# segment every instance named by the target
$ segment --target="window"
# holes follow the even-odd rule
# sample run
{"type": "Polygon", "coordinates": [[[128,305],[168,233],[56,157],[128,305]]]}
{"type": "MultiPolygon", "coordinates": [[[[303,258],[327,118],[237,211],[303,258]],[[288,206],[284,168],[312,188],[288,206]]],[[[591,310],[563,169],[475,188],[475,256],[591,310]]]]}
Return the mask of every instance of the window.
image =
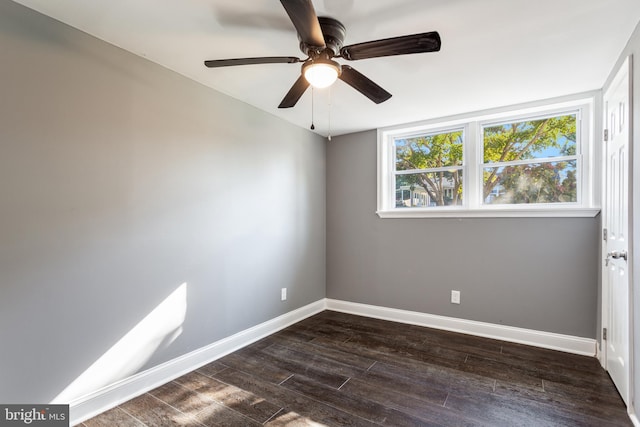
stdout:
{"type": "Polygon", "coordinates": [[[462,129],[443,132],[428,133],[410,137],[402,137],[394,140],[395,158],[395,208],[413,207],[452,206],[462,205],[463,175],[463,137],[464,133],[462,129]]]}
{"type": "Polygon", "coordinates": [[[482,126],[483,158],[483,204],[500,204],[577,203],[577,190],[576,173],[578,166],[577,145],[578,135],[577,131],[578,111],[566,114],[482,126]]]}
{"type": "Polygon", "coordinates": [[[599,210],[594,205],[593,187],[595,170],[591,156],[591,100],[578,100],[552,106],[465,117],[454,120],[427,123],[379,130],[378,163],[378,214],[383,217],[470,216],[595,216],[599,210]]]}

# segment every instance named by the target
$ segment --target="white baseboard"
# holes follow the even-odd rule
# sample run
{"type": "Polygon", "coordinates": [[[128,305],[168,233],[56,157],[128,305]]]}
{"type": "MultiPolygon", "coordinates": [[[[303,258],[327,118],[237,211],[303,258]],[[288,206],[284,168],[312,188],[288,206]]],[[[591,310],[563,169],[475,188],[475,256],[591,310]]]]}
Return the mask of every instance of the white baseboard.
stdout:
{"type": "Polygon", "coordinates": [[[77,424],[142,394],[250,344],[326,309],[325,300],[320,300],[240,332],[145,371],[139,373],[70,402],[70,417],[71,425],[77,424]]]}
{"type": "Polygon", "coordinates": [[[337,300],[327,299],[326,303],[327,309],[340,312],[433,328],[473,335],[562,351],[571,353],[596,357],[596,340],[572,336],[513,327],[455,318],[422,313],[337,300]]]}
{"type": "Polygon", "coordinates": [[[640,427],[640,421],[635,414],[629,414],[629,417],[635,427],[640,427]]]}
{"type": "Polygon", "coordinates": [[[525,329],[416,312],[330,299],[323,299],[245,330],[140,373],[134,375],[70,402],[70,411],[71,425],[77,424],[209,363],[289,326],[326,309],[368,317],[445,330],[530,345],[583,355],[596,356],[596,340],[525,329]]]}

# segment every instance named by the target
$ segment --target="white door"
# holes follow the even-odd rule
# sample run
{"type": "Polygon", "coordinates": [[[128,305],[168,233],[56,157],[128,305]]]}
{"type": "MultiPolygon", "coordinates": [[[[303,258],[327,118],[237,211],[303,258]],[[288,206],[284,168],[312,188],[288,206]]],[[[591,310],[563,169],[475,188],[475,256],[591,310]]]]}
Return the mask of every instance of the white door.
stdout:
{"type": "Polygon", "coordinates": [[[602,319],[607,333],[605,344],[606,368],[626,404],[629,405],[629,378],[630,374],[629,363],[630,324],[629,311],[630,304],[629,255],[629,172],[630,160],[629,155],[630,133],[630,59],[627,58],[604,96],[604,121],[606,145],[605,156],[606,160],[603,217],[606,239],[603,246],[603,253],[605,257],[603,272],[603,302],[608,315],[602,319]]]}

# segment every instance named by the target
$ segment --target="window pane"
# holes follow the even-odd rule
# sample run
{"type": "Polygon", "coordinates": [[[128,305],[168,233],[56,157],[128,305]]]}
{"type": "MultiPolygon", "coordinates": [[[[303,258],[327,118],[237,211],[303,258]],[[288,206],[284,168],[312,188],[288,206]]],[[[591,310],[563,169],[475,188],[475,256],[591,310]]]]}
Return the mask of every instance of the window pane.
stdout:
{"type": "Polygon", "coordinates": [[[484,127],[483,131],[484,149],[484,163],[495,163],[531,159],[537,159],[576,155],[576,114],[565,115],[535,120],[524,121],[484,127]]]}
{"type": "Polygon", "coordinates": [[[459,131],[427,135],[417,137],[395,140],[395,156],[396,170],[401,171],[407,170],[426,169],[453,166],[461,166],[463,158],[463,130],[459,131]]]}
{"type": "Polygon", "coordinates": [[[572,161],[533,163],[524,165],[484,168],[484,204],[517,204],[540,203],[562,203],[577,202],[576,181],[576,159],[572,161]]]}
{"type": "Polygon", "coordinates": [[[462,205],[462,170],[453,170],[455,171],[409,174],[396,176],[395,191],[395,205],[397,208],[408,207],[422,207],[447,206],[462,205]]]}

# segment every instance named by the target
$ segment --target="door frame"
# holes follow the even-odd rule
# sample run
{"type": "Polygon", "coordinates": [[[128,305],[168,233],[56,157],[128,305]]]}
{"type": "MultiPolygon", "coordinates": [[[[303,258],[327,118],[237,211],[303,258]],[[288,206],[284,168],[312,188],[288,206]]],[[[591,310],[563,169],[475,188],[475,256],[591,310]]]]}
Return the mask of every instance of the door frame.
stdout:
{"type": "Polygon", "coordinates": [[[606,371],[607,367],[607,348],[602,335],[604,328],[609,328],[610,300],[609,302],[608,271],[605,265],[607,250],[604,235],[607,221],[606,214],[607,192],[607,143],[604,137],[604,131],[607,127],[608,109],[604,101],[605,92],[617,83],[621,72],[626,69],[629,82],[628,105],[628,118],[627,122],[629,138],[628,197],[628,225],[629,245],[628,249],[629,259],[627,266],[629,285],[628,318],[628,338],[627,361],[629,365],[628,375],[627,410],[630,415],[634,415],[633,400],[635,393],[633,380],[634,376],[634,337],[633,319],[634,315],[633,306],[633,290],[634,276],[632,267],[633,263],[633,161],[633,69],[632,55],[628,55],[616,71],[615,77],[602,94],[602,133],[600,139],[602,143],[601,162],[601,198],[602,202],[601,219],[600,249],[601,285],[601,325],[598,356],[601,365],[606,371]]]}

